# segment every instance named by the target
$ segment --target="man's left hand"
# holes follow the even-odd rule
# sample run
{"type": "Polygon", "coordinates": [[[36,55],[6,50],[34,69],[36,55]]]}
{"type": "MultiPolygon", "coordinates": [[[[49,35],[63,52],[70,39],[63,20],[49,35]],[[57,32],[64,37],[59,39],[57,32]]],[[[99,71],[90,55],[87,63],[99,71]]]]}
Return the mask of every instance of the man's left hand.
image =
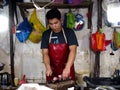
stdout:
{"type": "Polygon", "coordinates": [[[65,80],[69,78],[70,74],[70,68],[65,68],[63,71],[62,75],[62,79],[65,80]]]}

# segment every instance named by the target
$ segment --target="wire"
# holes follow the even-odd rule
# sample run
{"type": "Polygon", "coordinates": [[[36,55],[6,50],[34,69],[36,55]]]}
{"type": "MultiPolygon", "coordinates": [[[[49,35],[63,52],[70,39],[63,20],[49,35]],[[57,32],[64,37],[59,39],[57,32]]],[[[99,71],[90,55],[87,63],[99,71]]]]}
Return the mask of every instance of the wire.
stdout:
{"type": "Polygon", "coordinates": [[[42,7],[40,7],[37,3],[36,4],[34,0],[32,0],[32,2],[35,7],[35,8],[39,10],[40,9],[42,9],[48,6],[56,0],[53,0],[42,7]]]}

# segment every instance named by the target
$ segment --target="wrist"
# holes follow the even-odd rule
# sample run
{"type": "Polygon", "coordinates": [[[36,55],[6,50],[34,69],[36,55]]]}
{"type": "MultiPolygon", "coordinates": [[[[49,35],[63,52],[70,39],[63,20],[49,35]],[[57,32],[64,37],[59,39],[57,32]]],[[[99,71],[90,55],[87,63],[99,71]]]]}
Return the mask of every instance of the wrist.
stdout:
{"type": "Polygon", "coordinates": [[[46,69],[51,69],[51,66],[50,65],[46,65],[46,69]]]}
{"type": "Polygon", "coordinates": [[[67,66],[66,64],[65,69],[67,69],[67,70],[71,68],[68,64],[67,66]]]}

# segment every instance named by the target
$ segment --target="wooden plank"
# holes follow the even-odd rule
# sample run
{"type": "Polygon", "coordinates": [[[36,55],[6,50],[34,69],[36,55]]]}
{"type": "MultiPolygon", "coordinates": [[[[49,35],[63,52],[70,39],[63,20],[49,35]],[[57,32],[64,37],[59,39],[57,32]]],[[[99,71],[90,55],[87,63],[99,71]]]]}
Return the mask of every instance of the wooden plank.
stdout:
{"type": "MultiPolygon", "coordinates": [[[[54,7],[62,9],[69,8],[87,8],[94,3],[91,1],[85,1],[81,2],[81,3],[77,5],[67,4],[53,3],[52,3],[48,6],[45,8],[53,8],[54,7]]],[[[27,9],[35,8],[32,2],[26,3],[22,3],[18,2],[17,5],[20,7],[27,9]]],[[[44,2],[37,2],[37,4],[41,7],[42,7],[48,3],[44,2]]]]}

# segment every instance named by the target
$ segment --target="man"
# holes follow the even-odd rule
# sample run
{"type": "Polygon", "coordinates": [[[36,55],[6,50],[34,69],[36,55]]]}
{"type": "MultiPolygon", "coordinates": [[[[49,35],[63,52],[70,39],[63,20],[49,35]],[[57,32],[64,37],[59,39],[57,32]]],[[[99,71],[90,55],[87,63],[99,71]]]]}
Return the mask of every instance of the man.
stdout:
{"type": "Polygon", "coordinates": [[[42,36],[41,47],[43,56],[43,60],[46,68],[46,76],[47,82],[51,81],[56,77],[58,78],[60,75],[62,79],[65,80],[69,78],[70,79],[75,80],[74,62],[76,55],[76,53],[78,44],[77,39],[73,30],[66,28],[62,27],[62,23],[61,14],[59,10],[55,8],[53,8],[47,12],[46,17],[47,18],[50,29],[46,30],[43,34],[42,36]]]}

